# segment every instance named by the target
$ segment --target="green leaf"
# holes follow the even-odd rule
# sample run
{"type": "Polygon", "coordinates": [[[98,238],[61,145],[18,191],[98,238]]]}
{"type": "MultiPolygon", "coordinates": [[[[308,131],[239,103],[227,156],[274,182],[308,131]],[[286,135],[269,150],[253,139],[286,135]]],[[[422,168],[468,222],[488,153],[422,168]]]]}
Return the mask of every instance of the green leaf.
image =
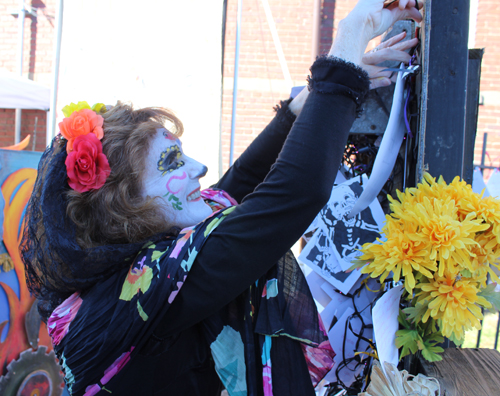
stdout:
{"type": "Polygon", "coordinates": [[[435,332],[424,338],[424,342],[430,343],[431,342],[438,343],[442,343],[444,340],[444,338],[440,332],[435,332]]]}
{"type": "Polygon", "coordinates": [[[92,110],[96,112],[98,114],[105,113],[106,111],[106,106],[102,103],[97,103],[92,106],[92,110]]]}
{"type": "Polygon", "coordinates": [[[419,348],[422,352],[422,356],[428,361],[430,362],[439,361],[443,358],[438,354],[444,351],[442,347],[435,345],[444,341],[444,338],[440,332],[434,332],[423,338],[421,343],[419,343],[419,348]]]}
{"type": "Polygon", "coordinates": [[[406,329],[412,329],[411,323],[407,320],[406,316],[404,311],[400,309],[399,312],[398,318],[398,322],[406,329]]]}
{"type": "Polygon", "coordinates": [[[492,304],[492,306],[489,310],[494,313],[500,310],[500,292],[496,292],[495,289],[497,285],[496,283],[491,283],[488,285],[480,291],[477,295],[482,297],[486,299],[488,302],[492,304]]]}
{"type": "Polygon", "coordinates": [[[351,261],[352,266],[346,271],[352,271],[352,270],[361,268],[368,264],[371,261],[367,260],[363,260],[355,259],[351,261]]]}
{"type": "Polygon", "coordinates": [[[397,330],[396,335],[395,343],[397,348],[402,348],[400,356],[400,359],[407,355],[416,353],[418,349],[418,343],[421,342],[421,338],[417,330],[406,329],[408,330],[397,330]]]}
{"type": "Polygon", "coordinates": [[[448,338],[454,343],[456,344],[454,345],[461,346],[463,344],[464,340],[464,338],[460,339],[456,338],[453,332],[452,335],[448,338]]]}
{"type": "Polygon", "coordinates": [[[432,362],[440,361],[442,360],[442,356],[438,354],[444,352],[444,349],[438,346],[431,346],[424,343],[424,347],[422,350],[422,355],[427,361],[432,362]]]}
{"type": "Polygon", "coordinates": [[[417,303],[416,307],[409,307],[404,309],[404,313],[408,314],[408,320],[414,323],[415,322],[421,322],[422,319],[427,310],[427,305],[425,305],[421,303],[417,303]]]}

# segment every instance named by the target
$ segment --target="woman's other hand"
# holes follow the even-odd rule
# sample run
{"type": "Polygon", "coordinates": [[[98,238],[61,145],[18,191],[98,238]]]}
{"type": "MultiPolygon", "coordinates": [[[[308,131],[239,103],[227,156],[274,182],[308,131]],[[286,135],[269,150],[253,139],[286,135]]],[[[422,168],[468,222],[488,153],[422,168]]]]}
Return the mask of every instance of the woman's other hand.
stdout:
{"type": "Polygon", "coordinates": [[[377,66],[375,65],[388,60],[401,62],[408,64],[411,58],[411,56],[405,51],[417,45],[419,40],[416,38],[402,42],[406,36],[406,32],[402,32],[377,46],[374,50],[368,52],[363,55],[360,66],[368,73],[371,82],[370,89],[373,89],[390,85],[391,83],[390,77],[393,73],[390,71],[381,71],[386,68],[377,66]]]}
{"type": "MultiPolygon", "coordinates": [[[[384,9],[384,0],[359,0],[355,7],[347,17],[340,22],[335,39],[329,52],[329,56],[334,56],[363,67],[373,75],[371,88],[390,84],[389,74],[385,74],[378,69],[374,65],[384,60],[397,60],[402,57],[409,57],[408,54],[403,55],[404,48],[408,45],[417,45],[413,40],[399,43],[401,39],[397,40],[391,39],[385,45],[389,46],[388,51],[375,51],[382,53],[365,59],[364,54],[369,41],[384,32],[396,22],[402,19],[413,19],[419,23],[423,18],[416,7],[416,0],[397,0],[384,9]]],[[[299,115],[308,95],[308,89],[304,88],[290,104],[290,109],[294,114],[299,115]]]]}
{"type": "Polygon", "coordinates": [[[422,21],[422,16],[416,8],[417,4],[415,0],[399,0],[392,3],[384,9],[384,0],[359,0],[354,8],[345,19],[339,23],[337,34],[329,54],[354,63],[361,66],[363,54],[369,41],[383,33],[396,22],[403,19],[413,19],[418,22],[422,21]]]}
{"type": "Polygon", "coordinates": [[[366,38],[368,41],[382,34],[395,23],[400,20],[407,19],[412,19],[419,23],[423,18],[417,8],[420,4],[415,0],[404,0],[394,1],[385,5],[383,0],[359,0],[358,2],[346,19],[352,18],[358,21],[364,21],[366,38]]]}

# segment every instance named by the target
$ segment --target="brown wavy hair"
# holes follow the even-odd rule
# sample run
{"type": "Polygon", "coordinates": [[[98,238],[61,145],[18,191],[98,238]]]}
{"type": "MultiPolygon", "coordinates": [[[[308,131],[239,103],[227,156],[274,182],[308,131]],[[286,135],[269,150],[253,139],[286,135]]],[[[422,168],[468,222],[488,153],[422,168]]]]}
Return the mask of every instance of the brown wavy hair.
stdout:
{"type": "Polygon", "coordinates": [[[142,193],[143,177],[148,149],[159,128],[164,128],[166,122],[170,123],[168,130],[176,136],[182,136],[183,126],[180,120],[168,109],[151,107],[134,110],[132,105],[119,103],[103,114],[104,122],[103,152],[107,157],[111,169],[111,173],[104,184],[100,189],[82,193],[72,190],[67,193],[68,200],[67,215],[77,226],[77,241],[82,248],[87,248],[107,244],[140,242],[155,234],[169,230],[172,226],[159,209],[159,205],[154,198],[143,198],[142,193]]]}

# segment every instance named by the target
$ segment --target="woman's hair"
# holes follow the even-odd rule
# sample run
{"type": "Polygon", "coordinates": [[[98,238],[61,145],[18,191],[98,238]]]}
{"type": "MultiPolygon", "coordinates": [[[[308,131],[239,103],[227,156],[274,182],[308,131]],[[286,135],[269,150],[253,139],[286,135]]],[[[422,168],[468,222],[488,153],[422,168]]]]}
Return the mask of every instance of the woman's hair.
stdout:
{"type": "Polygon", "coordinates": [[[103,115],[104,123],[103,151],[109,162],[111,172],[104,185],[99,189],[84,193],[71,190],[67,193],[68,197],[67,214],[77,227],[77,242],[83,249],[105,244],[140,242],[155,234],[169,230],[172,226],[159,209],[159,203],[153,198],[144,198],[142,194],[143,178],[145,162],[151,141],[155,137],[158,128],[165,128],[164,124],[167,120],[174,125],[168,130],[177,136],[182,135],[183,129],[181,121],[168,109],[151,107],[135,110],[131,105],[119,103],[103,115]]]}

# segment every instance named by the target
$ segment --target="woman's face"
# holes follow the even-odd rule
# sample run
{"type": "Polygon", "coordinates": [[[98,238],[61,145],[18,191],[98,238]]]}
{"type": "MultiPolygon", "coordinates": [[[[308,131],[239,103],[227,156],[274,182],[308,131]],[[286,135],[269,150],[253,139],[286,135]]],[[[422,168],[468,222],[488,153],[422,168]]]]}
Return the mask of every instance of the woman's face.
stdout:
{"type": "Polygon", "coordinates": [[[143,197],[160,197],[164,202],[165,213],[174,226],[183,228],[197,224],[206,218],[213,212],[200,196],[200,186],[199,179],[207,173],[207,167],[184,154],[182,148],[180,140],[165,129],[158,129],[155,137],[152,141],[146,159],[145,173],[143,181],[143,197]]]}

